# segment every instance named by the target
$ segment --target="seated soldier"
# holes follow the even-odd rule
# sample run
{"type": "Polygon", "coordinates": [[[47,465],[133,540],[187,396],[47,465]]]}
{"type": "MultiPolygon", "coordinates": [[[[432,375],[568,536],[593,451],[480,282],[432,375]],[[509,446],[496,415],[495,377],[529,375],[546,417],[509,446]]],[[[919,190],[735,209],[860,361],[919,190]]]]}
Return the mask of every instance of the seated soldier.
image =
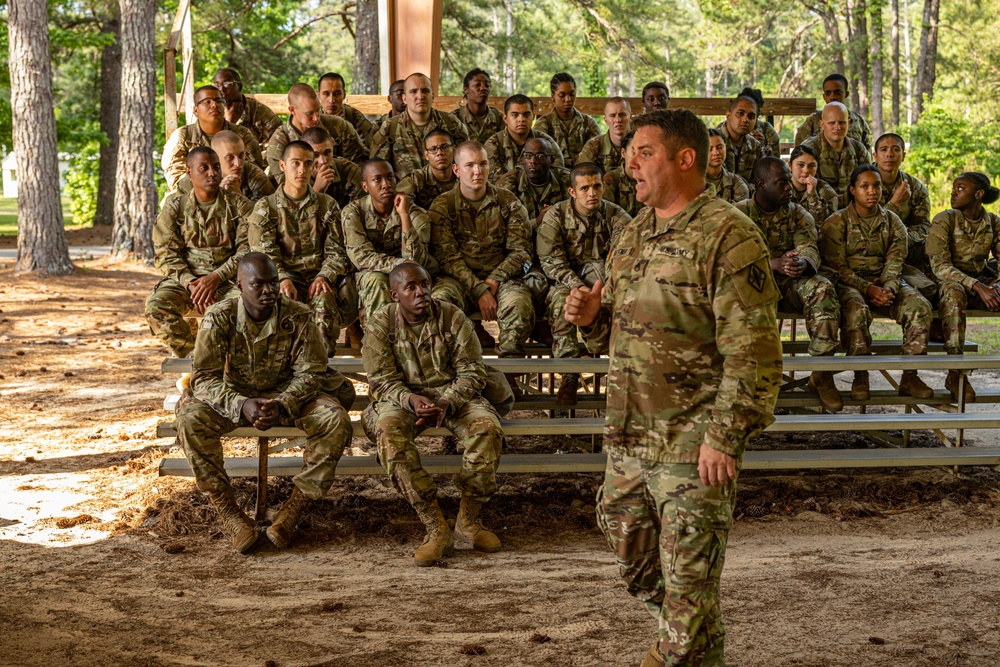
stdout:
{"type": "Polygon", "coordinates": [[[622,158],[621,141],[629,131],[631,115],[631,108],[627,100],[621,97],[612,97],[606,103],[604,109],[604,119],[609,131],[591,139],[585,144],[577,159],[578,163],[591,162],[598,164],[604,173],[614,170],[621,164],[622,158]]]}
{"type": "Polygon", "coordinates": [[[406,194],[396,193],[396,181],[391,165],[385,160],[373,157],[362,166],[363,186],[366,196],[351,203],[343,212],[341,216],[347,254],[357,271],[356,278],[360,307],[364,313],[362,321],[369,318],[391,301],[388,273],[407,260],[424,266],[432,266],[429,251],[431,224],[426,212],[414,204],[406,194]]]}
{"type": "MultiPolygon", "coordinates": [[[[822,84],[824,103],[837,102],[845,106],[849,115],[848,137],[860,142],[869,154],[873,151],[872,132],[866,120],[856,112],[847,108],[848,82],[845,76],[837,72],[826,77],[822,84]]],[[[817,110],[807,117],[797,130],[794,138],[794,142],[796,146],[821,133],[822,129],[822,110],[817,110]]]]}
{"type": "MultiPolygon", "coordinates": [[[[1000,196],[1000,189],[990,185],[989,177],[979,172],[965,172],[953,181],[950,209],[937,214],[931,224],[927,237],[927,253],[935,276],[940,281],[938,311],[944,332],[946,354],[963,354],[966,330],[966,311],[969,307],[996,312],[1000,311],[1000,287],[995,269],[987,265],[992,251],[993,259],[1000,259],[1000,216],[984,209],[983,205],[995,202],[1000,196]]],[[[945,386],[957,402],[959,396],[961,372],[952,370],[947,374],[945,386]]],[[[966,376],[964,393],[965,401],[975,400],[975,393],[966,376]]]]}
{"type": "Polygon", "coordinates": [[[390,111],[378,116],[374,123],[377,131],[384,123],[388,119],[402,114],[406,108],[404,96],[405,81],[401,79],[391,83],[387,99],[390,105],[390,111]]]}
{"type": "MultiPolygon", "coordinates": [[[[219,156],[221,168],[219,187],[230,192],[240,193],[252,202],[273,193],[275,189],[273,184],[260,167],[245,159],[245,146],[241,138],[236,133],[224,130],[217,133],[211,140],[211,148],[219,156]]],[[[177,189],[182,192],[191,192],[192,186],[190,178],[186,174],[178,182],[177,189]]]]}
{"type": "Polygon", "coordinates": [[[447,130],[456,141],[466,141],[469,136],[468,128],[455,116],[432,108],[434,97],[431,80],[425,74],[415,73],[405,78],[404,97],[406,105],[404,112],[386,121],[373,138],[369,157],[386,159],[392,165],[397,178],[403,178],[425,166],[424,147],[424,136],[436,128],[447,130]]]}
{"type": "Polygon", "coordinates": [[[634,132],[630,132],[622,139],[622,148],[623,160],[620,166],[615,170],[604,175],[604,189],[603,198],[624,209],[630,216],[635,217],[644,205],[636,199],[636,182],[633,177],[630,162],[635,155],[635,150],[630,146],[634,137],[634,132]]]}
{"type": "Polygon", "coordinates": [[[534,125],[536,130],[552,137],[561,151],[567,168],[572,168],[585,144],[591,139],[600,135],[599,127],[593,118],[575,109],[576,85],[574,78],[569,73],[561,72],[554,75],[550,81],[550,87],[553,110],[537,118],[534,125]]]}
{"type": "Polygon", "coordinates": [[[267,156],[267,174],[277,181],[282,173],[279,165],[285,146],[292,141],[300,140],[304,132],[313,127],[320,126],[327,130],[334,142],[335,155],[356,163],[362,162],[366,157],[366,152],[361,139],[356,130],[344,119],[322,113],[318,96],[311,86],[301,82],[293,85],[287,94],[289,114],[289,119],[274,132],[268,143],[267,156]]]}
{"type": "Polygon", "coordinates": [[[340,219],[340,209],[331,197],[317,192],[310,186],[315,154],[308,143],[298,140],[285,144],[279,167],[284,176],[281,187],[272,195],[257,202],[248,223],[248,237],[251,250],[262,252],[273,260],[278,269],[281,294],[291,299],[309,303],[329,356],[334,356],[340,328],[351,324],[357,317],[357,296],[351,266],[344,249],[340,219]]]}
{"type": "MultiPolygon", "coordinates": [[[[313,167],[313,189],[332,197],[341,208],[364,195],[360,167],[349,160],[335,156],[334,141],[328,132],[323,127],[315,126],[303,133],[302,140],[311,146],[316,157],[313,167]]],[[[283,182],[283,174],[278,180],[283,182]]]]}
{"type": "MultiPolygon", "coordinates": [[[[821,263],[818,245],[818,233],[812,217],[803,207],[792,201],[791,171],[779,157],[765,156],[758,161],[754,169],[755,191],[753,197],[737,204],[736,208],[748,216],[760,229],[769,248],[771,269],[782,298],[778,308],[804,314],[810,339],[809,352],[810,356],[833,356],[836,350],[840,311],[837,293],[831,281],[818,273],[821,263]]],[[[814,371],[809,380],[809,387],[817,393],[824,408],[832,412],[839,412],[845,406],[834,382],[833,373],[828,371],[814,371]]]]}
{"type": "Polygon", "coordinates": [[[754,165],[766,153],[763,144],[752,136],[751,132],[757,121],[759,110],[756,98],[744,89],[737,97],[733,99],[726,114],[726,120],[717,127],[722,133],[726,146],[726,155],[725,168],[732,173],[737,174],[749,183],[754,165]]]}
{"type": "Polygon", "coordinates": [[[235,291],[234,281],[239,257],[247,251],[247,220],[253,210],[250,202],[238,193],[220,189],[219,182],[221,170],[218,155],[210,148],[198,145],[187,154],[187,177],[191,184],[190,192],[178,191],[166,196],[152,232],[156,268],[164,275],[146,301],[145,314],[152,333],[162,340],[176,357],[187,358],[195,346],[195,336],[185,318],[195,313],[202,314],[212,304],[223,299],[235,291]]]}
{"type": "Polygon", "coordinates": [[[750,190],[746,181],[741,177],[726,170],[724,166],[726,159],[726,144],[722,132],[715,128],[709,128],[709,154],[706,175],[706,184],[715,187],[716,197],[733,204],[747,199],[750,195],[750,190]]]}
{"type": "Polygon", "coordinates": [[[505,127],[488,140],[485,145],[490,164],[489,178],[494,182],[504,174],[515,169],[519,161],[524,146],[529,139],[540,138],[548,140],[555,156],[557,166],[564,167],[564,161],[562,153],[554,139],[540,130],[532,129],[532,122],[534,117],[532,100],[525,95],[515,94],[505,101],[503,118],[505,127]]]}
{"type": "Polygon", "coordinates": [[[816,151],[809,146],[799,145],[792,150],[789,161],[792,175],[793,197],[795,201],[806,208],[816,223],[817,229],[821,229],[823,222],[840,208],[837,194],[829,184],[817,178],[818,162],[816,151]]]}
{"type": "MultiPolygon", "coordinates": [[[[605,262],[613,240],[621,228],[632,219],[623,209],[602,198],[604,186],[600,169],[595,163],[578,163],[571,172],[570,199],[559,202],[547,210],[536,235],[536,248],[540,264],[545,274],[552,283],[548,291],[546,306],[553,337],[552,352],[554,358],[575,358],[580,356],[576,327],[565,320],[564,309],[567,296],[574,287],[592,287],[597,280],[605,281],[605,262]]],[[[558,405],[576,405],[579,385],[579,374],[563,374],[557,397],[558,405]]]]}
{"type": "Polygon", "coordinates": [[[458,182],[452,167],[454,163],[454,139],[447,131],[439,128],[428,132],[424,138],[424,154],[427,161],[426,166],[409,174],[397,183],[397,191],[407,195],[420,207],[426,210],[438,196],[453,189],[458,182]]]}
{"type": "Polygon", "coordinates": [[[224,115],[226,120],[232,124],[245,127],[251,131],[261,147],[265,147],[273,132],[281,125],[281,121],[271,109],[258,101],[243,94],[242,82],[239,74],[234,69],[223,68],[217,71],[213,80],[213,84],[220,92],[225,102],[224,115]]]}
{"type": "Polygon", "coordinates": [[[646,113],[657,110],[666,110],[669,105],[670,94],[667,85],[661,82],[655,81],[646,84],[642,91],[642,99],[644,111],[646,113]]]}
{"type": "Polygon", "coordinates": [[[847,108],[838,101],[825,105],[822,114],[822,129],[821,133],[803,142],[802,146],[808,146],[814,150],[817,156],[818,166],[817,176],[828,183],[837,192],[839,205],[842,209],[848,205],[847,187],[852,174],[857,166],[871,164],[871,153],[859,142],[847,136],[848,124],[847,108]]]}
{"type": "Polygon", "coordinates": [[[469,130],[470,138],[484,143],[495,134],[504,128],[503,114],[497,109],[488,105],[489,94],[491,89],[491,82],[490,75],[485,71],[479,68],[475,68],[466,73],[463,82],[463,96],[466,103],[452,112],[469,130]]]}
{"type": "MultiPolygon", "coordinates": [[[[823,225],[820,245],[823,265],[831,279],[836,279],[842,319],[841,342],[849,355],[870,355],[872,311],[888,316],[903,327],[903,353],[909,355],[925,355],[933,312],[930,303],[915,289],[902,280],[901,273],[906,254],[906,229],[896,215],[880,206],[881,183],[878,171],[873,165],[859,165],[851,174],[847,189],[848,206],[834,214],[823,225]]],[[[916,370],[904,370],[898,388],[899,394],[922,398],[933,398],[933,391],[919,378],[916,370]]],[[[870,394],[868,371],[855,371],[850,397],[859,401],[868,401],[870,394]]]]}
{"type": "MultiPolygon", "coordinates": [[[[479,312],[484,322],[497,320],[499,325],[498,356],[503,357],[523,357],[525,343],[534,325],[534,310],[531,293],[524,281],[525,267],[532,264],[531,232],[526,210],[513,194],[488,182],[489,163],[485,148],[477,142],[468,141],[456,148],[455,169],[460,185],[437,198],[428,212],[432,222],[432,253],[439,264],[442,275],[434,286],[432,295],[436,298],[454,304],[467,313],[479,312]]],[[[507,375],[516,400],[519,394],[515,375],[507,375]]]]}
{"type": "Polygon", "coordinates": [[[564,168],[553,166],[554,159],[544,139],[536,138],[526,142],[519,159],[520,163],[514,170],[505,174],[496,183],[497,187],[503,188],[513,193],[527,210],[530,229],[533,233],[540,223],[544,214],[552,205],[567,198],[570,172],[564,168]]]}
{"type": "Polygon", "coordinates": [[[371,140],[378,128],[359,110],[345,103],[346,93],[346,84],[340,73],[328,72],[319,78],[317,90],[322,111],[326,115],[342,118],[347,121],[357,132],[366,150],[369,148],[371,140]]]}
{"type": "Polygon", "coordinates": [[[195,122],[177,129],[168,138],[164,147],[162,158],[162,166],[169,191],[177,190],[179,180],[186,174],[186,158],[189,151],[197,146],[209,147],[213,136],[222,130],[230,131],[240,136],[246,146],[247,158],[262,168],[264,164],[259,144],[250,129],[229,123],[223,116],[224,101],[219,91],[213,86],[202,86],[194,92],[194,108],[195,122]]]}
{"type": "Polygon", "coordinates": [[[469,319],[455,306],[431,297],[431,276],[419,264],[401,263],[389,275],[393,303],[370,317],[363,345],[364,368],[368,378],[371,402],[361,417],[367,436],[376,443],[380,460],[397,491],[411,504],[428,531],[414,555],[415,566],[428,566],[453,551],[455,536],[480,551],[491,553],[501,550],[500,539],[482,525],[480,510],[496,491],[495,472],[500,460],[503,437],[499,416],[490,403],[480,395],[488,381],[481,350],[469,319]],[[462,440],[465,446],[461,470],[454,481],[463,496],[453,533],[437,502],[435,482],[422,466],[414,439],[425,427],[444,426],[462,440]]]}
{"type": "Polygon", "coordinates": [[[246,554],[259,536],[252,520],[239,508],[224,464],[221,436],[240,426],[252,426],[265,432],[273,426],[296,426],[306,432],[302,471],[293,478],[295,489],[265,532],[272,543],[280,549],[288,547],[301,517],[311,502],[322,498],[333,483],[337,463],[353,432],[348,412],[356,396],[352,384],[338,373],[328,370],[326,351],[307,307],[279,294],[277,269],[267,256],[251,251],[240,259],[237,282],[239,295],[210,307],[202,321],[194,351],[191,390],[183,394],[176,408],[177,439],[186,454],[200,490],[208,495],[237,551],[246,554]]]}
{"type": "Polygon", "coordinates": [[[764,149],[764,154],[779,157],[781,156],[780,141],[780,137],[778,133],[770,123],[763,119],[764,99],[761,90],[756,88],[746,87],[741,91],[754,98],[760,111],[755,124],[751,130],[751,135],[763,145],[764,149]]]}

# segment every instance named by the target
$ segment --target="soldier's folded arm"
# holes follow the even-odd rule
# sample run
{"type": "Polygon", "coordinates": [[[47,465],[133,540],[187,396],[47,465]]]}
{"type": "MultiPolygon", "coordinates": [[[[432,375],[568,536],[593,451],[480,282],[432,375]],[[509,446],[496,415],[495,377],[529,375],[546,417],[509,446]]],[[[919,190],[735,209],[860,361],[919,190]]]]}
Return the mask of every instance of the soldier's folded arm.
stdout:
{"type": "Polygon", "coordinates": [[[431,222],[427,212],[415,204],[410,204],[411,227],[409,231],[402,233],[402,254],[405,259],[417,262],[426,269],[429,263],[430,257],[429,249],[431,229],[431,222]]]}
{"type": "Polygon", "coordinates": [[[586,285],[571,267],[566,256],[563,229],[559,219],[558,208],[552,207],[545,215],[536,233],[536,248],[540,265],[546,276],[557,284],[561,284],[571,289],[586,285]]]}
{"type": "Polygon", "coordinates": [[[231,388],[225,381],[225,352],[228,348],[229,327],[222,327],[212,312],[208,312],[202,320],[197,337],[192,364],[192,386],[195,397],[209,405],[219,414],[236,423],[241,419],[243,404],[249,397],[240,394],[231,388]]]}
{"type": "Polygon", "coordinates": [[[327,368],[326,348],[317,326],[310,319],[299,331],[299,335],[292,345],[291,350],[293,357],[291,365],[293,375],[287,386],[274,400],[284,408],[287,415],[293,419],[297,418],[303,405],[313,399],[322,386],[321,379],[327,368]]]}
{"type": "Polygon", "coordinates": [[[364,340],[364,344],[367,354],[363,355],[363,365],[369,384],[372,401],[387,401],[412,412],[409,402],[411,391],[404,382],[404,376],[397,363],[392,345],[387,339],[386,332],[387,313],[396,309],[385,307],[369,318],[364,340]]]}
{"type": "Polygon", "coordinates": [[[350,272],[351,265],[345,249],[341,231],[339,207],[334,203],[323,218],[322,225],[326,230],[326,235],[324,243],[324,259],[318,275],[326,278],[331,286],[336,286],[337,280],[350,272]]]}
{"type": "Polygon", "coordinates": [[[347,255],[352,264],[359,270],[368,271],[389,272],[403,260],[388,254],[378,252],[364,230],[361,207],[353,203],[343,210],[342,219],[345,246],[347,255]]]}
{"type": "Polygon", "coordinates": [[[901,220],[894,213],[888,212],[891,239],[889,248],[886,254],[884,267],[880,279],[882,286],[889,289],[895,293],[899,290],[901,283],[901,274],[903,265],[907,256],[908,248],[907,244],[908,240],[906,229],[901,220]]]}

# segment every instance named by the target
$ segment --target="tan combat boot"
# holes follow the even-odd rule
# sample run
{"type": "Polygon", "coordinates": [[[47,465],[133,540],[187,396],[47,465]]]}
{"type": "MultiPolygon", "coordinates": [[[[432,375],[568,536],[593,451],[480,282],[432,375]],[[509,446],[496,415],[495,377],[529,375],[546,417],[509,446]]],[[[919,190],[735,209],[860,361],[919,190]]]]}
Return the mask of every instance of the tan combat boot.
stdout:
{"type": "Polygon", "coordinates": [[[265,531],[268,538],[279,549],[287,548],[290,543],[302,515],[311,503],[311,499],[306,496],[296,487],[269,527],[265,531]]]}
{"type": "Polygon", "coordinates": [[[520,401],[523,397],[523,391],[518,382],[521,375],[517,374],[505,373],[505,377],[509,385],[515,401],[520,401]]]}
{"type": "Polygon", "coordinates": [[[814,371],[811,375],[808,384],[811,389],[816,392],[824,408],[831,412],[839,412],[843,409],[844,405],[842,398],[834,383],[833,373],[829,371],[814,371]]]}
{"type": "Polygon", "coordinates": [[[556,401],[558,405],[565,406],[572,406],[577,404],[578,400],[577,394],[580,382],[579,374],[573,373],[571,374],[563,374],[561,383],[556,395],[556,401]]]}
{"type": "Polygon", "coordinates": [[[976,397],[976,392],[969,381],[968,376],[962,374],[958,371],[950,370],[946,376],[945,387],[950,393],[954,401],[959,401],[959,395],[960,381],[964,380],[964,399],[966,403],[974,402],[976,397]]]}
{"type": "Polygon", "coordinates": [[[658,667],[665,664],[665,661],[659,649],[659,639],[655,640],[640,664],[640,667],[658,667]]]}
{"type": "Polygon", "coordinates": [[[491,350],[495,348],[496,342],[492,335],[487,331],[485,329],[481,322],[477,321],[474,324],[474,331],[481,346],[484,350],[489,349],[491,350]]]}
{"type": "Polygon", "coordinates": [[[364,335],[364,331],[359,321],[355,321],[346,329],[346,339],[350,348],[360,350],[362,346],[362,340],[364,335]]]}
{"type": "Polygon", "coordinates": [[[909,396],[917,398],[926,399],[932,398],[934,394],[933,390],[922,381],[919,377],[916,370],[908,370],[903,372],[898,389],[899,396],[909,396]]]}
{"type": "Polygon", "coordinates": [[[424,538],[422,544],[414,551],[414,564],[419,567],[425,567],[432,566],[437,560],[454,552],[454,536],[437,502],[433,501],[426,508],[418,510],[418,515],[427,529],[427,533],[424,538]]]}
{"type": "Polygon", "coordinates": [[[258,538],[258,533],[253,523],[245,513],[238,507],[233,489],[229,487],[226,491],[210,493],[209,498],[216,509],[222,522],[224,530],[231,538],[234,548],[240,553],[246,553],[258,538]]]}
{"type": "Polygon", "coordinates": [[[463,496],[461,501],[460,510],[455,525],[455,537],[473,546],[475,550],[488,553],[493,553],[501,550],[501,542],[497,536],[483,527],[479,515],[483,504],[463,496]]]}
{"type": "Polygon", "coordinates": [[[851,389],[851,395],[852,399],[860,401],[869,401],[871,397],[868,371],[855,371],[854,378],[851,389]]]}

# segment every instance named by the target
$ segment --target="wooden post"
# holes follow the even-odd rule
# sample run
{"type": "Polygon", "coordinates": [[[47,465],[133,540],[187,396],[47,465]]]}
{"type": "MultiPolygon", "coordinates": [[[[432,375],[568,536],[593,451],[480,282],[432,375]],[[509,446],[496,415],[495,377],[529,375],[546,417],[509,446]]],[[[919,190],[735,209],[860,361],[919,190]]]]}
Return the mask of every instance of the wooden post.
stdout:
{"type": "Polygon", "coordinates": [[[255,520],[258,522],[265,520],[267,505],[267,499],[269,439],[268,437],[258,437],[258,462],[257,485],[257,492],[255,514],[255,520]]]}
{"type": "Polygon", "coordinates": [[[177,9],[169,38],[164,50],[165,113],[165,131],[167,138],[178,128],[177,84],[176,77],[176,56],[177,48],[185,21],[188,21],[188,31],[190,31],[190,22],[189,18],[190,0],[181,0],[177,9]]]}
{"type": "MultiPolygon", "coordinates": [[[[182,69],[183,73],[181,97],[185,114],[185,123],[190,123],[194,121],[194,89],[193,85],[194,77],[193,45],[191,27],[191,13],[190,8],[185,13],[182,25],[181,36],[182,69]]],[[[190,6],[190,0],[186,3],[190,6]]]]}
{"type": "Polygon", "coordinates": [[[414,72],[423,72],[431,78],[433,94],[437,95],[440,74],[441,30],[443,6],[443,0],[385,0],[388,14],[388,30],[383,33],[389,39],[380,46],[388,52],[389,68],[391,74],[390,81],[404,78],[414,72]]]}

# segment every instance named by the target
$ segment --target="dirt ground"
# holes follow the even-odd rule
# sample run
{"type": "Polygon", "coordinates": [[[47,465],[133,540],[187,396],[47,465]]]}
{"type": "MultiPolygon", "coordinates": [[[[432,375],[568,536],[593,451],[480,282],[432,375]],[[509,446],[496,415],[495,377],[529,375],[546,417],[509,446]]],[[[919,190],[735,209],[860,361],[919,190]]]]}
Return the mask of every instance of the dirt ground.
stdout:
{"type": "MultiPolygon", "coordinates": [[[[437,568],[415,569],[410,557],[422,534],[414,515],[379,478],[342,478],[309,517],[304,537],[285,553],[264,545],[247,558],[236,555],[222,538],[210,508],[188,479],[156,477],[162,457],[182,455],[170,441],[153,437],[174,379],[158,373],[164,350],[148,333],[142,315],[143,300],[157,279],[148,267],[96,260],[79,263],[74,277],[36,280],[0,270],[0,659],[0,665],[406,666],[637,666],[655,634],[655,622],[625,591],[592,515],[599,475],[505,476],[484,518],[501,534],[506,549],[492,556],[461,550],[437,568]]],[[[730,666],[1000,666],[1000,472],[968,468],[958,476],[932,469],[743,475],[723,587],[730,666]]],[[[871,447],[859,436],[759,438],[756,447],[871,447]]],[[[512,437],[508,451],[551,451],[581,443],[512,437]]],[[[447,478],[439,479],[446,513],[454,514],[459,498],[447,478]]],[[[286,479],[273,485],[272,504],[282,501],[291,490],[286,479]]],[[[239,496],[246,506],[253,500],[253,482],[239,481],[239,496]]],[[[970,432],[971,444],[996,444],[992,433],[970,432]]],[[[229,453],[251,452],[247,443],[234,442],[229,453]]],[[[370,451],[371,445],[355,439],[353,452],[370,451]]],[[[931,444],[930,434],[918,434],[918,444],[931,444]]]]}

